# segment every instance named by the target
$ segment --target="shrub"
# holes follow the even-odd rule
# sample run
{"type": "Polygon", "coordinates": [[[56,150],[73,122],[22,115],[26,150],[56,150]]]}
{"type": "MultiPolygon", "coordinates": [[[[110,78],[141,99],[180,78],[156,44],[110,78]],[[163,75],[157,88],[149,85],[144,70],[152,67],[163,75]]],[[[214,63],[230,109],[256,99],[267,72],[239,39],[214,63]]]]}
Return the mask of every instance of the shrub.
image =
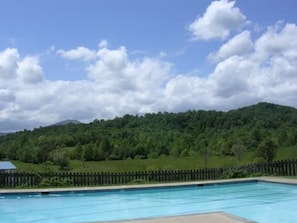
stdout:
{"type": "Polygon", "coordinates": [[[226,172],[223,173],[222,178],[225,179],[237,178],[241,178],[248,177],[248,172],[245,170],[240,169],[236,169],[234,170],[230,170],[226,172]]]}
{"type": "Polygon", "coordinates": [[[39,185],[39,187],[63,187],[70,186],[74,183],[73,182],[71,179],[67,178],[66,178],[59,180],[59,178],[55,177],[52,178],[46,178],[42,179],[42,180],[39,185]]]}

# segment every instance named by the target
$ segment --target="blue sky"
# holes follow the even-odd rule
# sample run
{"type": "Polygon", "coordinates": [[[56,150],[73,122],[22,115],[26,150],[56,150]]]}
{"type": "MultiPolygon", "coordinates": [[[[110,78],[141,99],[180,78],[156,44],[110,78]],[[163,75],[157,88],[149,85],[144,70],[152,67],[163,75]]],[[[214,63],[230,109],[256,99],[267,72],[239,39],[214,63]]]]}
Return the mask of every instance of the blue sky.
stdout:
{"type": "Polygon", "coordinates": [[[107,119],[126,114],[140,114],[163,111],[178,112],[193,109],[205,109],[228,110],[264,101],[297,107],[297,19],[296,12],[297,0],[269,0],[253,1],[239,0],[235,1],[227,0],[212,1],[206,0],[140,0],[94,0],[90,1],[74,0],[28,0],[24,1],[10,0],[0,0],[0,131],[7,131],[37,127],[50,124],[66,119],[77,119],[84,122],[89,122],[95,119],[107,119]]]}

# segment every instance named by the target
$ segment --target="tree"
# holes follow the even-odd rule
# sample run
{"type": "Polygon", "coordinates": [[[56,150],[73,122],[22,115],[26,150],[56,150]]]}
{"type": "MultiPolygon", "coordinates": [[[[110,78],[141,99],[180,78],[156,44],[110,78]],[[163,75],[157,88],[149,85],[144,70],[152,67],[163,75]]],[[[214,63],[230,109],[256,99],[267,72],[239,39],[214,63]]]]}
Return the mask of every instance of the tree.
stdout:
{"type": "Polygon", "coordinates": [[[66,152],[58,151],[56,151],[53,156],[53,160],[54,164],[55,164],[60,166],[60,169],[66,169],[64,168],[69,167],[69,163],[70,165],[68,154],[67,156],[66,152]]]}
{"type": "Polygon", "coordinates": [[[29,163],[36,163],[36,158],[37,156],[36,151],[37,153],[36,148],[27,145],[23,147],[24,148],[18,150],[18,159],[24,162],[29,163]]]}
{"type": "Polygon", "coordinates": [[[83,157],[85,161],[92,161],[93,159],[93,146],[90,144],[88,144],[84,149],[83,153],[83,157]]]}
{"type": "Polygon", "coordinates": [[[278,147],[276,142],[273,140],[269,138],[266,138],[265,140],[261,142],[258,148],[258,156],[262,157],[264,159],[268,162],[272,162],[276,155],[276,151],[278,147]]]}
{"type": "Polygon", "coordinates": [[[75,148],[74,153],[74,158],[77,160],[81,160],[83,155],[83,148],[81,144],[79,143],[78,143],[75,148]]]}
{"type": "Polygon", "coordinates": [[[108,138],[106,137],[105,137],[101,140],[99,149],[101,150],[105,159],[108,159],[109,156],[112,152],[113,148],[108,138]]]}
{"type": "MultiPolygon", "coordinates": [[[[282,129],[282,130],[279,131],[278,136],[278,141],[279,145],[286,145],[288,140],[288,137],[287,130],[282,129]]],[[[290,146],[289,144],[288,146],[290,146]]]]}
{"type": "Polygon", "coordinates": [[[246,147],[242,144],[235,144],[232,148],[232,150],[233,154],[237,157],[239,161],[241,161],[244,155],[245,155],[247,151],[246,147]]]}
{"type": "Polygon", "coordinates": [[[97,147],[96,145],[93,149],[93,160],[98,161],[106,160],[105,159],[104,154],[101,148],[102,147],[97,147]]]}
{"type": "Polygon", "coordinates": [[[69,135],[63,135],[65,136],[61,136],[60,139],[61,145],[65,145],[67,147],[71,147],[75,145],[75,141],[73,137],[69,135]]]}
{"type": "Polygon", "coordinates": [[[3,149],[0,145],[0,160],[4,158],[5,158],[5,154],[3,149]]]}
{"type": "Polygon", "coordinates": [[[36,157],[35,162],[37,163],[41,163],[45,162],[49,160],[49,155],[50,151],[54,149],[51,145],[50,142],[49,137],[45,136],[46,135],[42,135],[38,137],[37,145],[35,149],[36,151],[36,157]]]}
{"type": "Polygon", "coordinates": [[[204,167],[206,168],[208,167],[208,163],[210,156],[211,158],[211,153],[208,148],[204,148],[204,149],[200,151],[202,152],[200,152],[202,157],[204,161],[204,167]]]}

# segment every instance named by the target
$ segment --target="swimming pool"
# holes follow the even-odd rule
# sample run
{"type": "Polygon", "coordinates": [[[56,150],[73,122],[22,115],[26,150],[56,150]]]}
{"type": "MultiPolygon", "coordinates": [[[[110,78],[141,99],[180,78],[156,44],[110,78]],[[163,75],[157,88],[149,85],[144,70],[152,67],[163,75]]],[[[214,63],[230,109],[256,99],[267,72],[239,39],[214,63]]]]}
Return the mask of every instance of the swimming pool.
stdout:
{"type": "Polygon", "coordinates": [[[282,184],[253,181],[238,183],[181,186],[156,188],[134,189],[121,189],[101,191],[84,191],[53,193],[0,194],[0,210],[1,222],[39,222],[43,223],[56,222],[68,223],[73,222],[110,221],[154,217],[173,216],[187,214],[192,214],[217,211],[222,211],[261,223],[291,223],[297,220],[297,185],[282,184]]]}

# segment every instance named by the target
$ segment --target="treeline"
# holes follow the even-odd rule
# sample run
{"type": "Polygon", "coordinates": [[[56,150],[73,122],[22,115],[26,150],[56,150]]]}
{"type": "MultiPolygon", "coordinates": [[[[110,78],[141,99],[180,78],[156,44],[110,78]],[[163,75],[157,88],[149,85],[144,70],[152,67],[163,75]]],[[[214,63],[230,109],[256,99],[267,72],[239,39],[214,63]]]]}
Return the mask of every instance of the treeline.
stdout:
{"type": "Polygon", "coordinates": [[[111,120],[95,120],[88,124],[70,124],[59,126],[42,127],[32,130],[26,130],[15,133],[0,136],[0,159],[19,160],[24,162],[37,163],[52,162],[58,164],[62,167],[67,166],[70,159],[89,161],[136,159],[156,158],[160,156],[174,156],[178,157],[198,154],[206,158],[211,154],[237,156],[239,160],[245,152],[254,152],[260,158],[268,162],[273,160],[276,148],[297,145],[297,109],[268,103],[258,103],[260,104],[226,112],[194,110],[181,113],[165,113],[147,114],[140,116],[127,115],[111,120]]]}

